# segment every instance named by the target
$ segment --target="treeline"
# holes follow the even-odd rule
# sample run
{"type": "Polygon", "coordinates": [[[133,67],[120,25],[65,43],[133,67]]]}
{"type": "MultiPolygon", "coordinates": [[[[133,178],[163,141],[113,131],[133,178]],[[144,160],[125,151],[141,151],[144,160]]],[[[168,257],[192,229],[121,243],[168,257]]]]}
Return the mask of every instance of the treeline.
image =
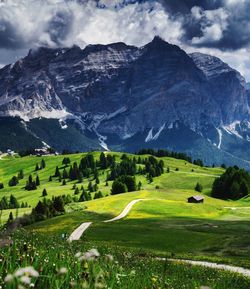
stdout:
{"type": "Polygon", "coordinates": [[[169,151],[165,149],[153,150],[155,149],[142,149],[137,152],[138,155],[143,155],[147,154],[158,157],[169,157],[177,159],[185,160],[186,161],[202,167],[205,165],[201,159],[192,160],[192,158],[188,155],[185,153],[169,151]]]}
{"type": "Polygon", "coordinates": [[[21,217],[14,220],[13,214],[14,213],[10,212],[8,221],[7,222],[6,226],[9,227],[24,226],[32,224],[36,222],[51,218],[65,213],[65,204],[69,201],[68,196],[62,195],[64,196],[61,196],[53,197],[51,201],[45,198],[41,201],[38,202],[36,206],[32,209],[32,211],[29,215],[25,215],[21,217]]]}
{"type": "Polygon", "coordinates": [[[10,187],[16,186],[19,182],[19,180],[23,179],[24,177],[24,173],[22,169],[18,172],[17,176],[13,176],[9,181],[9,183],[8,183],[10,187]]]}
{"type": "Polygon", "coordinates": [[[230,167],[225,171],[223,175],[222,175],[214,181],[212,189],[212,197],[223,199],[226,199],[237,200],[246,196],[250,194],[250,175],[246,170],[242,169],[240,169],[236,166],[232,167],[230,167]]]}
{"type": "Polygon", "coordinates": [[[5,196],[4,195],[0,201],[0,210],[11,209],[21,208],[25,208],[29,206],[28,205],[27,202],[23,202],[20,204],[16,198],[12,195],[10,195],[9,199],[5,196]]]}

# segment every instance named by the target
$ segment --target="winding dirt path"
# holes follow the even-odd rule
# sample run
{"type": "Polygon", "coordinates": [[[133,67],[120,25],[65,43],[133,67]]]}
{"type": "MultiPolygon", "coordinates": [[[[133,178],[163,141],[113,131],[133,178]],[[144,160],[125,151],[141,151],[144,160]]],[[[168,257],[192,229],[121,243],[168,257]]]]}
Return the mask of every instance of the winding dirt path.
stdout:
{"type": "MultiPolygon", "coordinates": [[[[79,240],[82,235],[92,224],[92,222],[87,222],[83,223],[78,227],[74,230],[70,236],[67,241],[70,242],[77,240],[79,240]]],[[[118,216],[113,218],[112,219],[103,221],[104,223],[113,222],[121,219],[127,216],[127,215],[135,204],[140,201],[145,200],[143,199],[138,199],[130,202],[118,216]]]]}
{"type": "MultiPolygon", "coordinates": [[[[246,269],[242,267],[233,266],[229,265],[215,263],[204,261],[198,261],[182,259],[167,259],[168,261],[173,262],[184,263],[196,266],[202,266],[204,267],[218,269],[236,273],[241,274],[249,278],[250,276],[250,269],[246,269]]],[[[76,241],[74,240],[79,240],[82,235],[92,224],[92,222],[84,222],[86,223],[82,223],[79,227],[74,230],[68,239],[69,242],[76,241]]],[[[121,219],[127,216],[130,211],[132,208],[136,203],[148,199],[137,199],[130,202],[118,216],[108,220],[103,221],[103,223],[113,222],[121,219]]],[[[155,259],[162,260],[166,260],[166,258],[157,258],[155,259]]]]}
{"type": "Polygon", "coordinates": [[[246,269],[242,267],[233,266],[229,265],[215,263],[204,261],[197,261],[181,259],[167,259],[168,261],[181,263],[185,263],[193,265],[206,267],[209,268],[213,268],[228,271],[241,274],[247,277],[250,277],[250,269],[246,269]]]}

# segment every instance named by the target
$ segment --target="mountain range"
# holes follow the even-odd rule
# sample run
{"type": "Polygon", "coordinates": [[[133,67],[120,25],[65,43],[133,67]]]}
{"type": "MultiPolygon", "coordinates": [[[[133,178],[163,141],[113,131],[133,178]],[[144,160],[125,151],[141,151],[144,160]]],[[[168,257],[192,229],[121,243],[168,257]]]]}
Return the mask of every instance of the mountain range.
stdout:
{"type": "Polygon", "coordinates": [[[74,151],[101,150],[109,150],[135,152],[141,148],[162,148],[185,152],[196,158],[201,158],[208,164],[237,164],[250,170],[250,87],[240,73],[216,57],[199,53],[188,54],[178,46],[168,43],[156,36],[151,42],[142,47],[129,46],[123,43],[115,43],[107,45],[89,45],[83,49],[76,47],[55,49],[42,47],[30,50],[27,56],[13,64],[3,67],[0,71],[0,150],[12,149],[21,150],[50,146],[59,151],[66,149],[74,151]]]}

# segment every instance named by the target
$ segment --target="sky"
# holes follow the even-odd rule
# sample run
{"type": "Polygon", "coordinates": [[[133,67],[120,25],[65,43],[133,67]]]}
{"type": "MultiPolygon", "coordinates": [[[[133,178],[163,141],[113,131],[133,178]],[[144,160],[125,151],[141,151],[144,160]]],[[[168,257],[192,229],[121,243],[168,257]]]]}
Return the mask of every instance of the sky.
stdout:
{"type": "Polygon", "coordinates": [[[0,66],[13,62],[26,55],[29,49],[41,46],[52,47],[70,47],[75,44],[83,48],[89,44],[106,44],[121,41],[131,45],[142,46],[151,41],[156,34],[168,42],[178,45],[188,52],[197,51],[217,56],[242,73],[245,78],[250,82],[250,0],[0,0],[0,66]]]}

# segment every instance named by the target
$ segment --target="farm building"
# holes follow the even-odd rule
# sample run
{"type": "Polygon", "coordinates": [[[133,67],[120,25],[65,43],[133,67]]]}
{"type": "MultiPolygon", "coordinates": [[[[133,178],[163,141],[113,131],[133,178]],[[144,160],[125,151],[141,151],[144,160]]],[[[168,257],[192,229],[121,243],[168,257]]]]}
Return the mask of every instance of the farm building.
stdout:
{"type": "Polygon", "coordinates": [[[203,203],[204,201],[204,197],[200,196],[192,196],[188,198],[188,203],[203,203]]]}

